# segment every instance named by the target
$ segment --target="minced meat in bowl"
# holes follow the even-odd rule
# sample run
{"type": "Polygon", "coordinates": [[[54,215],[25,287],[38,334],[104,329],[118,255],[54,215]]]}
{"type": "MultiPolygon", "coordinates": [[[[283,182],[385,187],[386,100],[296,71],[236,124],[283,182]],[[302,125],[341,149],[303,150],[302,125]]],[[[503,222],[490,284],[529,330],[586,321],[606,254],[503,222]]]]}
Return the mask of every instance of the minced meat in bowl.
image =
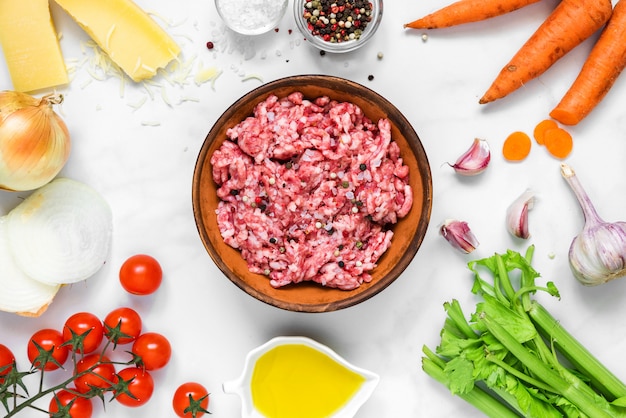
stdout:
{"type": "Polygon", "coordinates": [[[263,302],[288,310],[319,312],[344,308],[368,299],[394,281],[411,261],[421,243],[429,221],[432,191],[428,161],[416,133],[402,114],[378,94],[360,85],[341,78],[325,76],[296,76],[265,84],[246,95],[227,110],[210,131],[200,152],[194,174],[193,196],[194,214],[202,241],[217,266],[240,288],[263,302]]]}

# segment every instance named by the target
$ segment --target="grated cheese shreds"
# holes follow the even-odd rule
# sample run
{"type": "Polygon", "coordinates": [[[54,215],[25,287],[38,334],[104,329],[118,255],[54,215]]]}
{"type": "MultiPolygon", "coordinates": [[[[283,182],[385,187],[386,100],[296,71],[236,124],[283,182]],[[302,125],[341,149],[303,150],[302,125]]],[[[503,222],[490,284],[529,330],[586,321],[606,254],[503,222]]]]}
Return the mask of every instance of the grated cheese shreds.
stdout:
{"type": "Polygon", "coordinates": [[[242,78],[242,82],[248,81],[254,79],[259,80],[257,81],[263,82],[263,80],[261,76],[257,74],[249,74],[251,75],[247,75],[242,78]]]}
{"type": "Polygon", "coordinates": [[[132,103],[127,103],[132,109],[133,107],[133,112],[137,110],[142,107],[147,100],[147,98],[146,96],[142,96],[142,97],[138,102],[132,103]]]}
{"type": "MultiPolygon", "coordinates": [[[[106,82],[110,77],[119,80],[119,94],[122,99],[129,93],[126,103],[135,113],[149,101],[158,100],[170,108],[188,102],[200,102],[200,98],[188,93],[183,90],[190,85],[199,86],[210,83],[211,89],[215,91],[217,79],[224,73],[221,68],[211,65],[206,66],[198,57],[198,53],[193,53],[189,56],[180,54],[165,67],[156,70],[157,78],[152,78],[136,82],[128,83],[129,77],[94,40],[88,39],[80,43],[80,47],[83,58],[66,61],[71,78],[76,78],[79,70],[87,74],[89,78],[81,80],[79,88],[84,89],[95,81],[106,82]],[[132,86],[131,90],[127,92],[127,85],[132,86]]],[[[160,19],[169,27],[182,27],[187,19],[173,20],[155,13],[147,12],[151,15],[160,19]]],[[[117,29],[114,24],[108,31],[105,44],[116,35],[117,29]]],[[[140,123],[145,126],[157,126],[156,122],[144,121],[140,123]]],[[[249,75],[244,80],[255,78],[262,82],[261,76],[256,75],[249,75]]],[[[145,65],[140,59],[136,63],[137,68],[145,65]]],[[[186,36],[189,41],[193,42],[192,37],[186,36]]],[[[197,22],[193,27],[198,30],[197,22]]]]}
{"type": "Polygon", "coordinates": [[[202,64],[203,63],[199,63],[194,80],[195,84],[199,86],[218,77],[222,72],[215,67],[204,68],[202,64]]]}

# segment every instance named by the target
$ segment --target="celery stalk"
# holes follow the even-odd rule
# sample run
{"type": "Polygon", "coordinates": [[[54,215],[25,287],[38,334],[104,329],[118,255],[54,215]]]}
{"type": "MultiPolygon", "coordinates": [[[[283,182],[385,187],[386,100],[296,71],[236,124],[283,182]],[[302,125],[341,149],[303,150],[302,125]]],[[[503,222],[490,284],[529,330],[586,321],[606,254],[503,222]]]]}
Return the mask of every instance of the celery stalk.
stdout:
{"type": "Polygon", "coordinates": [[[588,395],[587,391],[578,389],[584,384],[581,380],[575,385],[561,377],[558,371],[551,368],[541,361],[531,352],[514,338],[506,329],[484,313],[480,317],[480,321],[485,324],[490,333],[496,338],[521,362],[535,375],[545,383],[549,385],[554,391],[568,399],[590,417],[599,418],[614,418],[618,416],[616,412],[609,410],[610,406],[607,402],[605,408],[595,402],[594,398],[588,395]]]}
{"type": "Polygon", "coordinates": [[[590,380],[592,385],[610,401],[619,398],[626,397],[626,385],[621,381],[601,363],[574,337],[540,304],[533,300],[532,306],[528,312],[532,320],[543,335],[550,340],[554,342],[555,345],[563,355],[569,361],[590,380]]]}
{"type": "MultiPolygon", "coordinates": [[[[472,390],[458,396],[485,414],[490,418],[519,418],[520,416],[510,409],[496,398],[478,386],[474,386],[472,390]]],[[[443,384],[446,385],[447,377],[443,369],[443,362],[431,350],[424,346],[422,351],[427,355],[422,360],[422,368],[429,376],[443,384]]]]}
{"type": "MultiPolygon", "coordinates": [[[[540,275],[530,264],[534,248],[532,245],[524,256],[512,250],[483,259],[470,262],[468,266],[474,274],[473,293],[483,298],[467,321],[457,300],[444,304],[447,315],[441,334],[441,343],[434,352],[425,347],[422,367],[426,373],[449,388],[452,394],[459,396],[473,404],[492,404],[484,398],[489,395],[510,411],[517,411],[521,416],[536,418],[588,417],[597,418],[626,418],[626,386],[595,358],[549,314],[547,310],[531,297],[540,290],[558,298],[559,293],[554,283],[550,282],[540,287],[534,282],[540,275]],[[566,357],[574,368],[561,364],[559,357],[566,357]],[[482,276],[482,268],[491,275],[491,282],[482,276]]],[[[495,413],[487,407],[489,417],[495,413]]]]}

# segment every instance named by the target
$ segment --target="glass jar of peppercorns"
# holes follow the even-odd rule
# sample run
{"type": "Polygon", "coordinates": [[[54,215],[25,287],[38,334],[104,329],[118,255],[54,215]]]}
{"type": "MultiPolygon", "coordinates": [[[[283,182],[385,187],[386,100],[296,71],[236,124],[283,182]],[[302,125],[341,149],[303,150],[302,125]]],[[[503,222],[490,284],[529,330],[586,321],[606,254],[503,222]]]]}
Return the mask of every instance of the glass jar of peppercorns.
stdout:
{"type": "Polygon", "coordinates": [[[383,9],[383,0],[294,0],[294,15],[298,28],[304,36],[306,41],[321,50],[329,52],[348,52],[360,47],[374,35],[381,21],[383,9]]]}

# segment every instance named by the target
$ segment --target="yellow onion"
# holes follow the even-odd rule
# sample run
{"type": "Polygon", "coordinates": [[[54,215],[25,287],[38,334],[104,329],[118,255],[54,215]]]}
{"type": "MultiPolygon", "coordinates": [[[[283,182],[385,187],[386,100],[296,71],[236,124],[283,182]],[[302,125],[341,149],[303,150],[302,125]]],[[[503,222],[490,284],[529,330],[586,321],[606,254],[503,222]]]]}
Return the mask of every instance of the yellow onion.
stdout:
{"type": "Polygon", "coordinates": [[[50,182],[61,170],[69,158],[70,148],[70,138],[68,130],[64,122],[53,110],[53,105],[62,103],[64,97],[59,94],[49,94],[40,98],[36,98],[24,93],[12,91],[1,91],[0,96],[0,189],[15,191],[34,190],[50,182]]]}

